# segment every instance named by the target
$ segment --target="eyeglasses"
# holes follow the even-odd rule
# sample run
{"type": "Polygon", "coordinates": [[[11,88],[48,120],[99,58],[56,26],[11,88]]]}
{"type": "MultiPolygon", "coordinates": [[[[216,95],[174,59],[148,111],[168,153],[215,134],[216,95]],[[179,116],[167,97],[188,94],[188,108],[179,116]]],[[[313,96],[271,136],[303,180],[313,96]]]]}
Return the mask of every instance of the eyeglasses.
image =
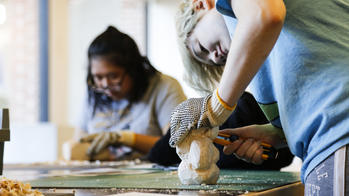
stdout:
{"type": "Polygon", "coordinates": [[[110,73],[105,75],[92,75],[92,78],[93,82],[91,81],[88,82],[88,84],[95,92],[99,93],[103,93],[107,90],[116,91],[121,91],[121,87],[125,77],[126,73],[127,72],[122,73],[124,74],[118,75],[114,73],[110,73]],[[103,81],[106,79],[106,82],[103,81]]]}

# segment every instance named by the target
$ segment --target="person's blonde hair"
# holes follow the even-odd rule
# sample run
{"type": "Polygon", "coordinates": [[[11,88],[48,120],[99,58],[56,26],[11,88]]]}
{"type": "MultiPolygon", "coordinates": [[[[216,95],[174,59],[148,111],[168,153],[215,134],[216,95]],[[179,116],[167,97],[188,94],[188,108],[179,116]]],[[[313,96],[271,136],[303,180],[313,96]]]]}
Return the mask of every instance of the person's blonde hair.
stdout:
{"type": "Polygon", "coordinates": [[[182,0],[179,6],[179,9],[176,16],[176,28],[177,32],[179,49],[181,54],[183,63],[185,68],[184,80],[188,83],[189,86],[202,94],[212,93],[216,89],[220,79],[223,72],[224,66],[214,66],[202,63],[195,59],[190,52],[188,48],[187,41],[192,31],[203,16],[207,11],[200,9],[196,11],[192,0],[182,0]]]}

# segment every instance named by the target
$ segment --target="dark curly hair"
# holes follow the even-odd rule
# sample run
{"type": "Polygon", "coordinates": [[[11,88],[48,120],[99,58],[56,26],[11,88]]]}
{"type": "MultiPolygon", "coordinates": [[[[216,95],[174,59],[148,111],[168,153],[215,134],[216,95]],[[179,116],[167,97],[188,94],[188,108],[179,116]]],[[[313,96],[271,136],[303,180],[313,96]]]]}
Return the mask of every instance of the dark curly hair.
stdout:
{"type": "Polygon", "coordinates": [[[93,40],[88,49],[88,70],[87,79],[88,89],[89,103],[94,105],[94,110],[97,108],[101,108],[106,105],[110,104],[113,101],[102,93],[95,92],[90,85],[94,85],[94,81],[91,72],[91,60],[96,57],[102,57],[114,65],[124,68],[126,72],[131,78],[133,82],[133,87],[127,99],[132,103],[140,100],[147,88],[151,79],[158,71],[152,66],[147,57],[142,56],[140,53],[137,45],[131,37],[110,25],[107,29],[93,40]]]}

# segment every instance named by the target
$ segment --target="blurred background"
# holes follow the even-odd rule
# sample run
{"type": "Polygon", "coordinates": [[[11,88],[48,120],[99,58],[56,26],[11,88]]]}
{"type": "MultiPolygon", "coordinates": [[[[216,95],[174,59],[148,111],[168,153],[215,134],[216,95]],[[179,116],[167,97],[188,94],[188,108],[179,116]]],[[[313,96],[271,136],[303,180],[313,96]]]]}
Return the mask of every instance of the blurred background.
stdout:
{"type": "MultiPolygon", "coordinates": [[[[0,108],[9,107],[10,113],[11,142],[5,142],[4,163],[26,163],[62,160],[62,143],[72,137],[75,126],[86,90],[85,82],[87,66],[87,47],[95,37],[111,25],[128,34],[136,41],[142,53],[149,57],[150,61],[158,70],[175,78],[179,81],[188,97],[194,97],[199,96],[185,84],[182,78],[183,67],[177,47],[174,17],[180,0],[22,0],[0,0],[0,108]]],[[[297,171],[301,163],[300,159],[295,159],[295,163],[288,170],[297,171]]]]}
{"type": "Polygon", "coordinates": [[[0,101],[1,107],[10,107],[11,142],[5,142],[5,150],[4,163],[10,163],[44,161],[53,161],[61,158],[61,143],[72,137],[75,125],[86,89],[85,81],[87,66],[87,47],[95,37],[106,29],[108,25],[113,25],[131,36],[135,39],[142,53],[148,56],[153,65],[162,72],[172,76],[179,80],[188,96],[196,96],[195,92],[185,85],[182,79],[183,68],[177,47],[174,18],[179,0],[39,0],[0,0],[0,101]]]}

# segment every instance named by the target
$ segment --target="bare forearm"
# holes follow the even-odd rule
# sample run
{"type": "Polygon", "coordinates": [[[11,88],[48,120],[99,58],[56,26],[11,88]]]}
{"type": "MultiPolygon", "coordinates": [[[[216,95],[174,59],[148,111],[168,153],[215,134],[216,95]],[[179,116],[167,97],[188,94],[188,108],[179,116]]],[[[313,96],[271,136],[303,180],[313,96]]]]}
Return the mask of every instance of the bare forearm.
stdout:
{"type": "Polygon", "coordinates": [[[130,146],[134,149],[144,153],[148,153],[155,144],[160,138],[159,136],[152,136],[139,134],[135,134],[135,142],[133,146],[130,146]]]}
{"type": "Polygon", "coordinates": [[[234,33],[226,65],[218,90],[220,95],[224,101],[231,105],[235,104],[240,96],[259,69],[269,54],[277,39],[282,27],[286,11],[282,0],[247,0],[241,1],[233,0],[231,1],[234,12],[238,20],[238,24],[234,33]]]}

